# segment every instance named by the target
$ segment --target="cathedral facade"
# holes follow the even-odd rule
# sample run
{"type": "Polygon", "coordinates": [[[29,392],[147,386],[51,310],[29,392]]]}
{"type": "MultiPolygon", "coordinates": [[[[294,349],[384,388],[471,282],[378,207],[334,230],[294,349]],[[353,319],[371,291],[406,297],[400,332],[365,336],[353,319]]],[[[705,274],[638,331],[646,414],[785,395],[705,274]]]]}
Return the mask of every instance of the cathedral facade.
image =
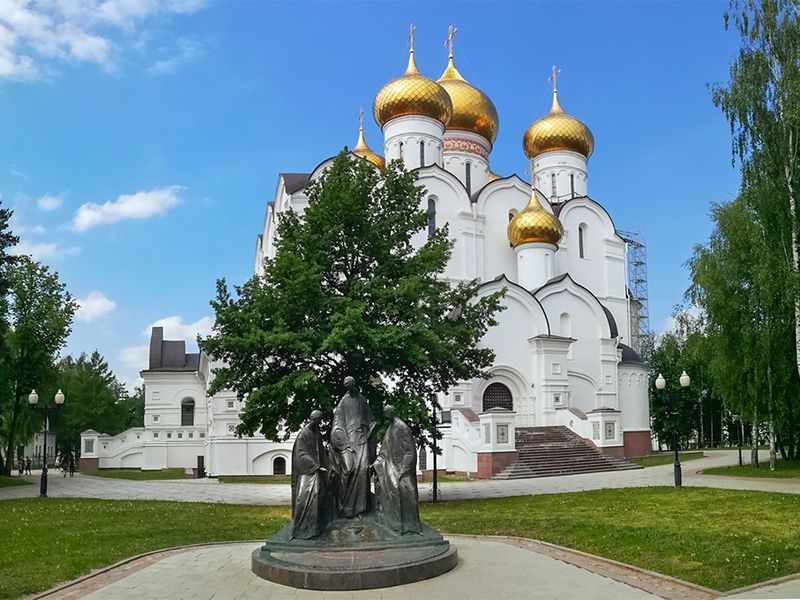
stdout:
{"type": "MultiPolygon", "coordinates": [[[[423,207],[430,215],[428,230],[418,233],[414,243],[421,246],[431,231],[447,223],[455,245],[445,275],[451,282],[479,279],[483,295],[505,288],[504,309],[481,343],[495,350],[495,359],[487,379],[463,381],[440,397],[443,440],[439,468],[491,477],[516,460],[515,431],[545,426],[563,426],[606,455],[631,457],[648,454],[651,447],[647,368],[630,345],[635,313],[626,284],[626,245],[605,208],[588,195],[588,163],[595,141],[588,127],[561,107],[554,68],[552,108],[523,132],[523,148],[530,165],[531,183],[515,175],[501,176],[491,171],[490,156],[499,126],[498,112],[488,95],[465,80],[456,68],[451,42],[449,64],[438,80],[428,79],[417,70],[412,43],[406,72],[383,86],[374,99],[373,114],[383,133],[383,156],[366,144],[362,126],[352,159],[369,161],[380,170],[391,160],[402,160],[406,169],[418,172],[418,184],[425,189],[423,207]]],[[[239,404],[232,393],[206,394],[212,368],[204,354],[186,354],[181,342],[164,341],[162,332],[154,329],[148,369],[142,371],[146,393],[145,426],[111,438],[92,431],[83,434],[82,457],[101,466],[184,467],[214,475],[287,473],[291,445],[234,436],[239,404]]],[[[254,273],[263,273],[264,260],[274,256],[277,219],[287,209],[302,213],[308,204],[305,187],[323,174],[334,158],[326,159],[309,173],[280,173],[275,198],[267,204],[264,226],[257,238],[254,273]]]]}

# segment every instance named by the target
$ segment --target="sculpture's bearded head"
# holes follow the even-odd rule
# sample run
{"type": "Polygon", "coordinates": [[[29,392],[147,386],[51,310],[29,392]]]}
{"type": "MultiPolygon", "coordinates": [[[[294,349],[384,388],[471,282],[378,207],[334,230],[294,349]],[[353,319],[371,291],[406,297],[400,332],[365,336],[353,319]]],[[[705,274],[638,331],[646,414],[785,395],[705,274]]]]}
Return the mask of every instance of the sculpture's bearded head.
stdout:
{"type": "Polygon", "coordinates": [[[384,408],[384,414],[387,419],[391,421],[395,418],[396,414],[396,412],[395,408],[391,405],[386,405],[384,408]]]}
{"type": "Polygon", "coordinates": [[[309,418],[310,424],[315,426],[319,426],[320,422],[321,422],[323,417],[323,413],[319,410],[315,410],[310,414],[310,420],[309,418]]]}
{"type": "Polygon", "coordinates": [[[347,376],[344,381],[344,387],[346,388],[348,392],[353,393],[356,391],[356,386],[355,379],[351,376],[347,376]]]}

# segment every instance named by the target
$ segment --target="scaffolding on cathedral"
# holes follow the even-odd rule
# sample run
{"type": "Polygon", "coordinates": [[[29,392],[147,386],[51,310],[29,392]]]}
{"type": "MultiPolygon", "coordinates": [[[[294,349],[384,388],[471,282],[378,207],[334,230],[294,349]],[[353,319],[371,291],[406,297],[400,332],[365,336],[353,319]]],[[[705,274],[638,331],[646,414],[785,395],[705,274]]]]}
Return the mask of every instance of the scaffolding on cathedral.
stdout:
{"type": "Polygon", "coordinates": [[[643,360],[648,361],[652,352],[653,338],[649,325],[648,289],[647,272],[647,259],[646,246],[641,232],[627,231],[618,231],[619,235],[626,243],[626,266],[628,291],[630,296],[631,319],[630,328],[631,334],[630,346],[639,354],[643,360]]]}

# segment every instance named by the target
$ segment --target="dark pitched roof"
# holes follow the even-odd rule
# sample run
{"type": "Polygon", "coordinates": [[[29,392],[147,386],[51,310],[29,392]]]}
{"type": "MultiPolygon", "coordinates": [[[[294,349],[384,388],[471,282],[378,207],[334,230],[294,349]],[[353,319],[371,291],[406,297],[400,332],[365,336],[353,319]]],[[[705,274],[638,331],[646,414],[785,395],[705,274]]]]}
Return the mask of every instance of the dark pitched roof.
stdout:
{"type": "Polygon", "coordinates": [[[283,177],[287,193],[292,194],[305,187],[308,182],[310,177],[310,173],[281,173],[280,176],[283,177]]]}
{"type": "Polygon", "coordinates": [[[622,343],[619,343],[618,346],[622,351],[622,357],[620,363],[623,364],[644,364],[644,362],[635,350],[628,346],[622,343]]]}
{"type": "Polygon", "coordinates": [[[604,305],[600,303],[603,310],[606,316],[610,329],[610,338],[619,337],[618,328],[614,317],[610,310],[604,305]]]}
{"type": "Polygon", "coordinates": [[[149,368],[145,371],[184,372],[196,372],[199,368],[200,353],[185,353],[185,341],[163,340],[163,327],[152,327],[149,356],[149,368]]]}

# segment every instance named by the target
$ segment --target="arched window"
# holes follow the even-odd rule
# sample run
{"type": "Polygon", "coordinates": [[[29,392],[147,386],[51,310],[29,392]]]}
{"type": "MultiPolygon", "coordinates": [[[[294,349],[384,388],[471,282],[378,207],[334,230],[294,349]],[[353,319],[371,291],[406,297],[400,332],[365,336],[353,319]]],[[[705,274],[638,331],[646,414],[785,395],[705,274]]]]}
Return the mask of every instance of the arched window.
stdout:
{"type": "Polygon", "coordinates": [[[181,403],[181,426],[194,426],[195,403],[193,399],[189,398],[184,398],[181,403]]]}
{"type": "Polygon", "coordinates": [[[553,198],[557,198],[557,193],[556,176],[554,172],[552,175],[551,173],[551,197],[553,198]]]}
{"type": "Polygon", "coordinates": [[[420,141],[419,143],[420,155],[420,167],[425,166],[425,145],[424,141],[420,141]]]}
{"type": "Polygon", "coordinates": [[[519,212],[515,209],[510,209],[508,215],[509,223],[518,213],[519,212]]]}
{"type": "Polygon", "coordinates": [[[471,163],[466,161],[465,168],[465,186],[467,190],[468,195],[471,195],[471,163]]]}
{"type": "Polygon", "coordinates": [[[513,398],[511,393],[507,386],[498,382],[489,384],[483,394],[482,408],[484,412],[494,408],[501,408],[513,410],[513,398]]]}
{"type": "Polygon", "coordinates": [[[280,456],[273,459],[273,475],[286,475],[286,459],[280,456]]]}
{"type": "Polygon", "coordinates": [[[428,236],[430,237],[434,235],[436,230],[436,201],[434,197],[429,197],[428,202],[428,236]]]}
{"type": "Polygon", "coordinates": [[[580,224],[578,228],[578,242],[579,258],[585,258],[586,256],[585,245],[586,247],[586,238],[587,228],[586,224],[580,224]]]}
{"type": "Polygon", "coordinates": [[[574,174],[570,174],[570,175],[571,197],[574,198],[575,196],[575,183],[574,174]]]}
{"type": "Polygon", "coordinates": [[[404,157],[403,147],[405,146],[401,140],[399,143],[399,157],[402,161],[404,157]]]}

